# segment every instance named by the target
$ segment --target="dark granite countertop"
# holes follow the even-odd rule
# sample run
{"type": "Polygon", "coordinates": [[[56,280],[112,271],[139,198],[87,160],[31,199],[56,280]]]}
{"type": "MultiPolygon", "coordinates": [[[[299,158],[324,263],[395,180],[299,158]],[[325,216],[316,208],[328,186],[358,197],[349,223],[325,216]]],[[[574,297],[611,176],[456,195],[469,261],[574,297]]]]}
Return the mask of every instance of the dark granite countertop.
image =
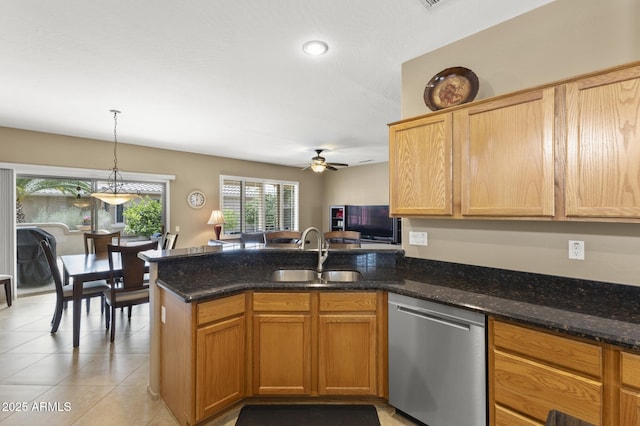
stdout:
{"type": "Polygon", "coordinates": [[[313,269],[317,260],[317,251],[305,251],[252,248],[246,249],[229,246],[173,250],[169,252],[146,252],[142,257],[149,261],[158,263],[158,284],[188,302],[199,302],[248,290],[382,290],[474,310],[497,318],[515,321],[633,350],[640,351],[640,287],[583,280],[411,258],[406,258],[402,250],[370,250],[364,249],[332,251],[324,265],[325,269],[354,269],[363,273],[363,280],[351,283],[328,283],[322,282],[292,283],[274,282],[269,278],[274,269],[313,269]]]}

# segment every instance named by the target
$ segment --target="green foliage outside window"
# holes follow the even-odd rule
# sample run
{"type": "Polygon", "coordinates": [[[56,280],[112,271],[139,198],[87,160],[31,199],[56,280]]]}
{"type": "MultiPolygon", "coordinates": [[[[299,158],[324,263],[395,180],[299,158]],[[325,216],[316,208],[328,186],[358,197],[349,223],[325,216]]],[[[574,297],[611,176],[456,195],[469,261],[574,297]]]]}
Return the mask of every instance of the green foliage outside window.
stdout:
{"type": "Polygon", "coordinates": [[[143,236],[148,238],[155,233],[161,232],[162,228],[162,211],[160,201],[151,199],[147,195],[125,209],[123,213],[126,225],[125,229],[125,233],[143,236]]]}

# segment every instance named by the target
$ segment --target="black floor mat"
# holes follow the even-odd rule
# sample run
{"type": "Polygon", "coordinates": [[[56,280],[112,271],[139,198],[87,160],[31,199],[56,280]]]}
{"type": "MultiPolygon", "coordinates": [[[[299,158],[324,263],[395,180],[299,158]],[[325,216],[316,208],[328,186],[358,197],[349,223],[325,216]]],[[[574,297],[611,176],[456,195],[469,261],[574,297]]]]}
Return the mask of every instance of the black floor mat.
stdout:
{"type": "Polygon", "coordinates": [[[241,410],[235,426],[380,426],[376,408],[371,405],[246,405],[241,410]]]}

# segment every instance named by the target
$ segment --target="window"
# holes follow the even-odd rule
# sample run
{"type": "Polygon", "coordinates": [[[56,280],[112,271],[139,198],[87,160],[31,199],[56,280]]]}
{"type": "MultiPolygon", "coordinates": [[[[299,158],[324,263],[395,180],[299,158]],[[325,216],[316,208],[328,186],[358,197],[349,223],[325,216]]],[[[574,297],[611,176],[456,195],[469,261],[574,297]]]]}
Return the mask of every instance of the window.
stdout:
{"type": "Polygon", "coordinates": [[[298,198],[299,182],[292,182],[230,176],[220,176],[220,190],[222,201],[222,209],[225,217],[224,234],[234,234],[278,230],[298,230],[299,226],[298,219],[299,213],[298,198]]]}
{"type": "MultiPolygon", "coordinates": [[[[80,230],[85,231],[91,229],[126,232],[124,213],[125,209],[136,204],[139,199],[127,203],[123,205],[114,206],[103,203],[91,198],[90,194],[104,182],[93,179],[69,178],[52,176],[18,175],[16,181],[16,223],[30,223],[34,224],[53,223],[63,223],[71,230],[80,230]]],[[[131,181],[124,183],[124,191],[136,193],[143,197],[159,201],[162,207],[164,196],[164,183],[131,181]]]]}

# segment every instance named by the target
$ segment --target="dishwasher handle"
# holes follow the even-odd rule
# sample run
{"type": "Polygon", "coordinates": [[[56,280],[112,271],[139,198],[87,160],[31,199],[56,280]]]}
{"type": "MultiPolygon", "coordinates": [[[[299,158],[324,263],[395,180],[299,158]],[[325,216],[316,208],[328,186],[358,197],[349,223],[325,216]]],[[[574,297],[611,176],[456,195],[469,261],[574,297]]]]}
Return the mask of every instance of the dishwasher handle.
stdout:
{"type": "Polygon", "coordinates": [[[399,312],[418,317],[427,320],[463,330],[469,331],[472,324],[461,319],[456,318],[452,318],[447,316],[438,315],[438,313],[425,311],[401,305],[396,305],[399,312]]]}

